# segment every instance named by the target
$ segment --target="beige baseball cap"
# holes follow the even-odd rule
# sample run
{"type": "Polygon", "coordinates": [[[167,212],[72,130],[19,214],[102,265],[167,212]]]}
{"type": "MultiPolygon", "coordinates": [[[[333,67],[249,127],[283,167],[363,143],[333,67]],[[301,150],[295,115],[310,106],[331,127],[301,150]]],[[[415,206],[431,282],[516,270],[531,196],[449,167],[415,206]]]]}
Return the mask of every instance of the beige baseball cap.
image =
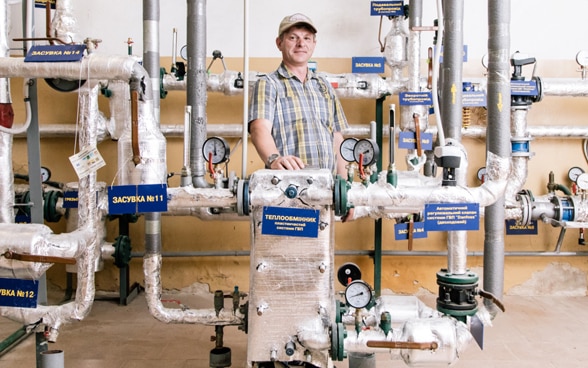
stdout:
{"type": "Polygon", "coordinates": [[[314,33],[317,33],[317,30],[310,18],[300,13],[296,13],[285,17],[281,22],[279,28],[278,36],[280,36],[286,31],[293,26],[298,25],[305,25],[309,27],[314,33]]]}

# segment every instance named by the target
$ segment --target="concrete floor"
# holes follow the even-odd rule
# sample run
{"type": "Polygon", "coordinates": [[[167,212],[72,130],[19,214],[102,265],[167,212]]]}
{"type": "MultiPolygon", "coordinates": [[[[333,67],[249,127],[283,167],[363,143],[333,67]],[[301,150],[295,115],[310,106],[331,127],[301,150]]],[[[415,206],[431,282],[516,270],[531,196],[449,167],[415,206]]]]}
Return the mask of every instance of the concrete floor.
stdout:
{"type": "MultiPolygon", "coordinates": [[[[65,368],[202,368],[209,367],[209,352],[215,345],[209,338],[214,334],[214,328],[195,325],[167,325],[154,319],[148,312],[144,295],[142,293],[127,306],[120,306],[116,301],[103,299],[95,301],[91,313],[84,321],[63,326],[57,342],[49,345],[49,349],[64,350],[65,368]]],[[[588,366],[588,351],[585,347],[588,340],[588,297],[534,297],[506,296],[504,300],[507,311],[493,320],[493,326],[486,329],[484,351],[473,342],[460,359],[453,367],[500,368],[584,368],[588,366]]],[[[36,367],[35,338],[34,334],[0,357],[0,368],[36,367]]],[[[246,367],[246,335],[235,327],[227,327],[225,331],[224,342],[231,350],[233,367],[246,367]]],[[[194,297],[181,294],[168,294],[161,299],[189,300],[208,308],[212,306],[212,295],[194,297]]],[[[377,354],[377,368],[407,367],[402,361],[391,359],[388,353],[377,354]]],[[[0,338],[4,339],[22,326],[14,322],[0,318],[0,338]]],[[[434,296],[426,296],[420,299],[430,306],[434,306],[434,296]]],[[[349,368],[346,360],[334,363],[337,368],[349,368]]]]}

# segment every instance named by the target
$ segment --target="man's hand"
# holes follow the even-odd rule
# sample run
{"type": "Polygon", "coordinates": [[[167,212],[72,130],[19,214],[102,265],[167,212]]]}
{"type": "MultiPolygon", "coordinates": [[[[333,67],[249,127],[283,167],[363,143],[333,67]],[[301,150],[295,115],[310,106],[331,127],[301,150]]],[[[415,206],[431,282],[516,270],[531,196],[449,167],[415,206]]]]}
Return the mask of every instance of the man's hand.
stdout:
{"type": "Polygon", "coordinates": [[[293,156],[280,156],[271,163],[270,169],[285,170],[299,170],[305,168],[303,161],[299,157],[293,156]]]}

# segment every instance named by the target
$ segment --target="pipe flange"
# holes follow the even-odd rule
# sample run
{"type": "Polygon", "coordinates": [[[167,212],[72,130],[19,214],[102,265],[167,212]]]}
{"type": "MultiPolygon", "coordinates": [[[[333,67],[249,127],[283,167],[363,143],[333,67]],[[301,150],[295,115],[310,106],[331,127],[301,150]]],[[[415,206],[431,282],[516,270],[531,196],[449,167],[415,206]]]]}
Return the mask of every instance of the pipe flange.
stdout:
{"type": "Polygon", "coordinates": [[[237,186],[237,211],[238,215],[243,216],[248,216],[250,213],[250,205],[249,180],[239,180],[237,186]]]}

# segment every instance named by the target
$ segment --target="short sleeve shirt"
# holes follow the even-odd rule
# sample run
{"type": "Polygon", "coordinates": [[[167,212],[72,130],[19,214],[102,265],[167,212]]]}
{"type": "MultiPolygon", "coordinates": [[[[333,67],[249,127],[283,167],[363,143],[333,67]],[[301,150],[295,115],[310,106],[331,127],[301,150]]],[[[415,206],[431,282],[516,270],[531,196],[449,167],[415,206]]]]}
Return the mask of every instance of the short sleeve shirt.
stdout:
{"type": "Polygon", "coordinates": [[[258,119],[266,119],[272,122],[272,136],[281,155],[296,155],[309,167],[331,169],[334,173],[336,166],[336,158],[333,146],[333,133],[344,130],[348,125],[341,105],[332,87],[325,79],[310,70],[306,81],[302,82],[282,64],[277,70],[267,75],[261,76],[256,83],[252,94],[249,117],[249,122],[258,119]]]}

